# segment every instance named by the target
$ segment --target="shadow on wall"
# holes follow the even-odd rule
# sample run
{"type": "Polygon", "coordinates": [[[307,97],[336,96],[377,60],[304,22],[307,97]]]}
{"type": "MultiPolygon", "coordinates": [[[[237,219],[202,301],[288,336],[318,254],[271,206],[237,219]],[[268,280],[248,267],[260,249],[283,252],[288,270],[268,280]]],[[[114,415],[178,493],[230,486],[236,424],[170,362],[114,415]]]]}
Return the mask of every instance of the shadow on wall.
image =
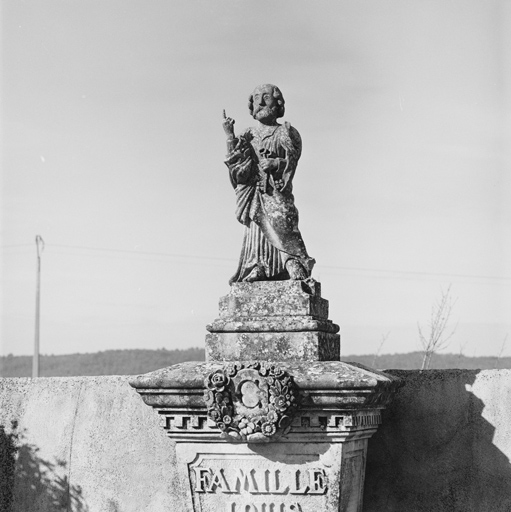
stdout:
{"type": "Polygon", "coordinates": [[[59,460],[53,462],[43,459],[39,454],[39,448],[27,442],[23,432],[18,432],[16,422],[13,422],[9,433],[4,426],[0,424],[0,511],[5,512],[88,512],[88,508],[83,498],[81,487],[70,484],[66,472],[67,462],[59,460]]]}
{"type": "Polygon", "coordinates": [[[17,447],[17,435],[15,432],[17,428],[17,423],[13,422],[11,426],[12,432],[7,433],[4,426],[0,424],[0,511],[10,512],[12,507],[15,467],[17,447]]]}
{"type": "Polygon", "coordinates": [[[473,512],[511,512],[511,465],[508,457],[493,444],[495,427],[483,418],[482,414],[485,403],[469,391],[479,371],[452,370],[419,372],[387,371],[393,375],[404,378],[406,382],[384,414],[383,423],[369,442],[363,512],[389,511],[398,512],[450,512],[454,511],[473,512]]]}

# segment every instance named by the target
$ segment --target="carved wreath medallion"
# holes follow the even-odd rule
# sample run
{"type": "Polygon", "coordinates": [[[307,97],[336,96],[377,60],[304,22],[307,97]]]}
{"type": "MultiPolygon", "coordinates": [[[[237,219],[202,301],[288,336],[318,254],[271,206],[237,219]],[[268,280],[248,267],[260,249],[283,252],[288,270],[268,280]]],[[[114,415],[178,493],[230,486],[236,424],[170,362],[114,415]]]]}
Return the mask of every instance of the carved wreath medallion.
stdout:
{"type": "Polygon", "coordinates": [[[209,418],[215,422],[225,438],[233,441],[266,442],[273,440],[289,432],[293,413],[297,403],[297,393],[291,376],[283,369],[268,363],[253,362],[248,364],[238,363],[231,363],[207,376],[205,380],[205,398],[209,418]]]}

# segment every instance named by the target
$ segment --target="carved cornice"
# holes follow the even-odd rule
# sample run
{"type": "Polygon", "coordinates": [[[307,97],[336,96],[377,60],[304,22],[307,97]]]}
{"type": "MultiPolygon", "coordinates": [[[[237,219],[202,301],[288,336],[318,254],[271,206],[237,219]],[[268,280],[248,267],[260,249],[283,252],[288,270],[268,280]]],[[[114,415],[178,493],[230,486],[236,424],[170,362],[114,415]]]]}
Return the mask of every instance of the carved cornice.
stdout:
{"type": "Polygon", "coordinates": [[[134,378],[131,382],[146,404],[156,409],[162,418],[162,425],[170,437],[176,440],[222,442],[226,440],[237,442],[287,441],[328,440],[332,442],[372,436],[381,420],[381,412],[401,383],[395,377],[356,365],[342,362],[290,363],[245,362],[232,363],[184,363],[134,378]],[[278,399],[282,410],[277,411],[274,405],[278,399]],[[274,384],[277,379],[279,383],[281,394],[274,384]]]}

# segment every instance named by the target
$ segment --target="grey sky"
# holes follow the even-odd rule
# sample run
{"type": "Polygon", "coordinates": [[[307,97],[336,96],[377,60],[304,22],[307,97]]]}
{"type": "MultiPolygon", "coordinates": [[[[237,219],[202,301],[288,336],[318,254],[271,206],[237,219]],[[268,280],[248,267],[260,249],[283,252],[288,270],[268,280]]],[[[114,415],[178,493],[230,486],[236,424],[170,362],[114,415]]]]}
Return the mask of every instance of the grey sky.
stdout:
{"type": "Polygon", "coordinates": [[[453,319],[460,323],[450,351],[467,341],[466,355],[497,353],[511,325],[511,209],[510,205],[511,9],[507,1],[254,1],[56,1],[26,2],[6,0],[2,9],[2,113],[1,352],[27,354],[32,350],[35,291],[35,234],[40,234],[47,244],[43,256],[41,352],[62,353],[121,348],[202,346],[206,323],[216,317],[218,296],[228,293],[227,281],[234,272],[243,234],[234,217],[234,197],[223,162],[225,145],[220,116],[224,107],[239,131],[255,122],[248,115],[247,97],[256,84],[277,83],[286,98],[286,119],[300,131],[304,146],[295,181],[295,199],[300,212],[300,228],[310,253],[318,262],[315,273],[330,304],[331,318],[342,326],[343,353],[371,353],[382,334],[391,331],[384,352],[417,350],[416,321],[428,321],[431,305],[450,282],[457,301],[453,319]]]}

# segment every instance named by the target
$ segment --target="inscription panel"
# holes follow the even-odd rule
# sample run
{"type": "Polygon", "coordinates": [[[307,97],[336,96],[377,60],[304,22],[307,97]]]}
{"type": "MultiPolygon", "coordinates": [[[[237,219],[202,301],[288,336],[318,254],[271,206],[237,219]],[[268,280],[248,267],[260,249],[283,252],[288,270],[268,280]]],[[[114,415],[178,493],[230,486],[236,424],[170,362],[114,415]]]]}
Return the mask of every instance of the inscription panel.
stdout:
{"type": "Polygon", "coordinates": [[[304,454],[292,454],[280,456],[276,462],[257,454],[238,454],[204,453],[199,455],[187,466],[194,512],[285,512],[289,511],[314,512],[327,510],[328,497],[334,476],[332,467],[324,464],[318,455],[304,454]]]}

